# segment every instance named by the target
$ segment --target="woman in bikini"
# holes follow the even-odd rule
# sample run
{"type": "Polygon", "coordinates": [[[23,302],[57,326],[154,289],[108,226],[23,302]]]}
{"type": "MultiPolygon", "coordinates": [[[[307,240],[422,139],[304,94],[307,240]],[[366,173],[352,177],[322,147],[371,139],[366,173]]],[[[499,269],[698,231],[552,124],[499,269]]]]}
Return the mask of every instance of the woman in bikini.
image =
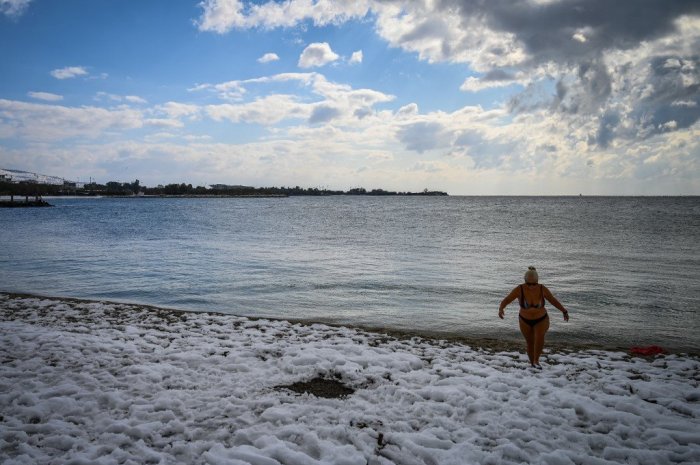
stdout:
{"type": "Polygon", "coordinates": [[[565,322],[569,320],[568,312],[563,306],[544,285],[538,284],[538,275],[535,267],[530,266],[524,277],[525,283],[514,288],[502,301],[499,307],[498,317],[504,319],[504,308],[517,298],[520,304],[519,323],[520,329],[527,343],[527,352],[532,367],[540,369],[539,359],[544,347],[545,334],[549,328],[549,318],[545,307],[545,299],[562,312],[565,322]]]}

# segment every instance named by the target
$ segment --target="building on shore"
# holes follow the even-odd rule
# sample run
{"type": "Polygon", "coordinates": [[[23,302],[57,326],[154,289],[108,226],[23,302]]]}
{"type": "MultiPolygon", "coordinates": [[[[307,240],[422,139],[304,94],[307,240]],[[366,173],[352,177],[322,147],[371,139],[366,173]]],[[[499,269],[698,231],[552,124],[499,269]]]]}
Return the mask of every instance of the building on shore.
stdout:
{"type": "Polygon", "coordinates": [[[41,174],[19,170],[12,169],[0,168],[0,182],[6,182],[16,184],[40,184],[61,186],[67,189],[82,189],[85,183],[67,180],[61,177],[41,174]]]}

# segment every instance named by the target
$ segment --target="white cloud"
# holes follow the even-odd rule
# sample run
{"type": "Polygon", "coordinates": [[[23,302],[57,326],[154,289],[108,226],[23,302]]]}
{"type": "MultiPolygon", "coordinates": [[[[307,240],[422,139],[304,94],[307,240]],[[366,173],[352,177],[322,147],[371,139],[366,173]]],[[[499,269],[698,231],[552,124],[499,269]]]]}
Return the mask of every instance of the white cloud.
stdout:
{"type": "Polygon", "coordinates": [[[267,76],[256,80],[271,83],[293,79],[305,85],[320,99],[308,103],[308,97],[272,94],[249,103],[216,105],[204,107],[173,101],[139,111],[123,108],[111,110],[0,102],[0,135],[24,139],[27,149],[11,149],[0,146],[0,157],[5,160],[23,160],[22,166],[54,166],[59,159],[63,166],[74,167],[80,177],[87,171],[98,174],[108,165],[113,172],[105,172],[106,180],[127,166],[146,185],[182,180],[226,181],[244,176],[246,185],[292,184],[346,188],[360,186],[400,190],[421,190],[428,187],[455,193],[623,193],[638,185],[644,193],[697,192],[698,167],[696,162],[700,149],[700,127],[686,131],[666,131],[650,137],[642,147],[622,144],[595,151],[586,142],[589,133],[598,127],[590,122],[572,131],[563,119],[542,109],[532,114],[512,115],[504,108],[488,110],[474,105],[450,113],[438,111],[421,114],[414,103],[395,111],[376,111],[361,120],[351,117],[351,110],[364,102],[376,101],[382,94],[370,89],[353,89],[346,85],[330,82],[318,73],[267,76]],[[202,133],[189,134],[190,114],[213,118],[225,124],[258,122],[269,126],[268,136],[249,143],[221,143],[208,141],[202,133]],[[148,133],[139,140],[129,140],[131,127],[142,127],[148,133]],[[47,125],[56,138],[79,137],[69,145],[47,138],[47,125]],[[318,125],[307,124],[316,108],[318,125]],[[167,135],[162,133],[164,127],[178,129],[167,135]],[[274,128],[275,121],[285,123],[274,128]]]}
{"type": "Polygon", "coordinates": [[[171,101],[158,106],[155,108],[156,112],[162,113],[166,115],[170,118],[178,118],[187,117],[196,118],[200,112],[201,108],[196,105],[171,101]]]}
{"type": "Polygon", "coordinates": [[[411,103],[401,107],[397,110],[396,114],[398,118],[404,118],[413,116],[417,115],[419,111],[417,103],[411,103]]]}
{"type": "MultiPolygon", "coordinates": [[[[557,0],[530,0],[499,9],[500,2],[458,2],[454,0],[402,2],[299,0],[256,3],[227,0],[202,2],[204,12],[198,23],[200,29],[222,32],[232,29],[291,27],[306,21],[327,24],[364,17],[371,8],[375,31],[391,46],[417,54],[423,61],[465,63],[476,75],[466,79],[461,90],[476,92],[488,88],[519,84],[509,103],[489,110],[471,105],[452,112],[434,111],[421,114],[416,104],[384,108],[394,97],[372,89],[355,89],[345,83],[328,81],[321,73],[290,73],[195,86],[192,91],[210,92],[227,101],[222,104],[203,106],[174,102],[146,107],[106,109],[61,107],[27,110],[0,102],[0,137],[21,139],[37,151],[13,151],[0,145],[0,155],[43,161],[76,156],[92,167],[106,161],[132,165],[142,160],[176,175],[178,179],[208,179],[224,181],[242,174],[250,184],[359,185],[417,191],[428,185],[455,193],[610,193],[641,192],[647,193],[700,192],[700,126],[692,118],[700,104],[696,86],[700,64],[695,56],[700,37],[700,23],[694,15],[682,18],[636,45],[624,34],[617,35],[607,24],[590,28],[568,25],[551,15],[552,31],[559,40],[538,42],[540,32],[550,33],[549,29],[523,29],[528,21],[516,21],[520,12],[535,14],[558,5],[557,0]],[[211,118],[222,126],[251,123],[264,125],[264,135],[252,143],[203,143],[206,124],[191,122],[211,118]],[[178,139],[171,144],[143,143],[166,138],[157,127],[173,127],[178,139]],[[49,143],[52,138],[81,137],[77,144],[49,143]],[[505,10],[513,10],[507,21],[497,22],[505,10]],[[197,130],[198,136],[189,136],[188,130],[197,130]]],[[[160,182],[169,180],[156,168],[152,176],[160,182]]]]}
{"type": "Polygon", "coordinates": [[[470,92],[478,92],[486,89],[492,88],[505,87],[518,82],[514,80],[486,81],[481,79],[473,76],[469,76],[463,83],[460,87],[460,90],[470,92]]]}
{"type": "Polygon", "coordinates": [[[184,126],[184,123],[177,119],[167,118],[148,118],[143,120],[143,123],[150,126],[154,126],[164,128],[180,128],[184,126]]]}
{"type": "Polygon", "coordinates": [[[696,102],[692,100],[677,100],[673,102],[672,101],[672,106],[689,107],[696,107],[698,106],[697,102],[696,102]]]}
{"type": "Polygon", "coordinates": [[[449,169],[449,165],[443,162],[423,161],[419,161],[407,170],[410,171],[414,171],[430,173],[436,173],[445,171],[449,169]]]}
{"type": "Polygon", "coordinates": [[[583,33],[579,32],[576,32],[576,33],[572,35],[572,39],[581,43],[583,43],[587,42],[587,38],[586,37],[583,33]]]}
{"type": "Polygon", "coordinates": [[[121,102],[125,101],[129,103],[140,104],[144,104],[148,103],[147,100],[141,97],[133,95],[128,95],[124,96],[101,91],[96,93],[94,100],[98,101],[107,99],[116,102],[121,102]]]}
{"type": "Polygon", "coordinates": [[[102,91],[98,91],[93,99],[97,101],[104,100],[106,100],[105,99],[117,102],[121,102],[123,99],[123,97],[119,95],[109,93],[102,91]]]}
{"type": "Polygon", "coordinates": [[[326,41],[322,43],[312,43],[305,48],[300,56],[298,63],[298,66],[302,68],[320,67],[337,60],[340,56],[333,52],[330,46],[326,41]]]}
{"type": "Polygon", "coordinates": [[[200,4],[204,11],[197,24],[200,30],[205,31],[211,31],[221,33],[227,32],[233,28],[239,28],[246,27],[246,18],[243,12],[243,5],[241,1],[237,0],[206,0],[200,4]]]}
{"type": "Polygon", "coordinates": [[[392,0],[388,1],[361,0],[357,1],[332,1],[289,0],[282,2],[269,1],[257,4],[236,0],[206,0],[200,4],[203,12],[197,23],[200,30],[221,33],[234,29],[293,27],[305,21],[312,21],[317,27],[365,18],[370,12],[375,14],[376,32],[392,46],[418,53],[420,58],[430,61],[445,61],[469,63],[479,72],[497,66],[508,66],[526,61],[527,55],[523,46],[519,44],[515,35],[506,31],[491,30],[484,22],[482,14],[459,16],[460,8],[451,1],[437,2],[392,0]]]}
{"type": "Polygon", "coordinates": [[[361,19],[369,13],[370,0],[349,0],[339,1],[319,0],[315,1],[305,0],[289,0],[282,2],[269,1],[265,3],[255,4],[238,0],[205,0],[199,4],[203,10],[202,15],[196,23],[200,30],[214,32],[222,34],[234,29],[292,27],[303,21],[310,20],[317,26],[342,23],[351,19],[361,19]]]}
{"type": "Polygon", "coordinates": [[[416,121],[400,126],[397,131],[397,137],[400,143],[404,145],[406,149],[420,153],[431,150],[449,147],[456,134],[439,121],[416,121]]]}
{"type": "Polygon", "coordinates": [[[309,104],[300,103],[296,97],[288,95],[270,95],[251,102],[240,104],[229,104],[209,105],[205,107],[206,112],[208,116],[216,121],[220,121],[227,120],[234,123],[244,122],[249,123],[255,123],[265,125],[271,125],[287,119],[306,119],[310,116],[312,109],[309,104]]]}
{"type": "Polygon", "coordinates": [[[677,123],[675,120],[671,120],[660,125],[660,129],[665,130],[675,130],[677,127],[677,123]]]}
{"type": "Polygon", "coordinates": [[[63,100],[63,96],[56,94],[45,92],[36,92],[30,91],[27,95],[32,98],[40,100],[49,101],[58,101],[63,100]]]}
{"type": "Polygon", "coordinates": [[[224,83],[214,84],[208,84],[208,83],[196,85],[196,86],[187,90],[194,92],[206,90],[212,90],[216,91],[221,99],[234,101],[241,100],[246,92],[240,81],[229,81],[224,83]]]}
{"type": "Polygon", "coordinates": [[[266,84],[280,82],[298,81],[301,85],[308,85],[323,77],[320,74],[312,72],[310,73],[285,73],[244,80],[234,80],[215,84],[207,83],[199,84],[187,90],[192,92],[207,91],[207,90],[216,92],[221,99],[232,101],[241,101],[247,94],[246,86],[253,84],[266,84]]]}
{"type": "Polygon", "coordinates": [[[209,135],[203,134],[188,134],[182,137],[186,140],[189,141],[207,141],[212,139],[213,138],[209,135]]]}
{"type": "MultiPolygon", "coordinates": [[[[329,81],[321,73],[286,73],[239,81],[231,81],[219,84],[202,84],[197,89],[208,89],[223,93],[219,95],[227,101],[229,89],[235,89],[240,101],[247,92],[246,87],[252,85],[262,86],[282,82],[299,82],[301,96],[272,93],[251,102],[206,106],[206,114],[217,121],[226,120],[233,122],[249,122],[266,125],[272,125],[284,120],[305,120],[312,124],[336,122],[341,120],[346,124],[365,118],[373,113],[373,105],[392,101],[394,96],[370,89],[354,89],[350,86],[329,81]]],[[[264,87],[258,89],[264,91],[264,87]]]]}
{"type": "Polygon", "coordinates": [[[12,18],[16,18],[20,16],[25,12],[29,5],[32,0],[0,0],[0,13],[12,18]]]}
{"type": "Polygon", "coordinates": [[[257,60],[260,63],[267,63],[279,60],[279,56],[275,53],[266,53],[257,60]]]}
{"type": "Polygon", "coordinates": [[[670,69],[677,69],[682,67],[681,61],[677,58],[667,58],[663,66],[663,68],[670,69]]]}
{"type": "Polygon", "coordinates": [[[10,137],[33,141],[61,140],[72,138],[95,138],[110,130],[126,130],[138,128],[143,125],[143,113],[128,108],[108,109],[87,106],[77,107],[32,103],[0,99],[0,113],[4,116],[0,121],[0,133],[6,138],[10,137]]]}
{"type": "MultiPolygon", "coordinates": [[[[700,23],[697,10],[688,2],[669,9],[661,2],[652,3],[632,17],[614,2],[597,2],[592,6],[588,0],[570,0],[565,4],[557,0],[518,1],[505,9],[500,2],[444,0],[439,1],[373,0],[340,2],[301,0],[251,2],[228,0],[208,0],[202,4],[203,13],[198,24],[201,29],[223,33],[231,29],[291,27],[311,21],[318,26],[369,17],[376,33],[391,46],[417,54],[420,59],[430,62],[464,63],[481,77],[467,77],[460,88],[470,93],[519,83],[523,89],[512,89],[511,110],[515,113],[531,112],[545,107],[564,118],[572,127],[605,119],[605,125],[598,139],[604,146],[606,139],[650,137],[672,118],[677,123],[676,130],[684,130],[700,118],[700,107],[673,105],[675,101],[700,102],[693,93],[700,82],[699,66],[695,51],[700,40],[700,23]],[[573,22],[571,11],[587,11],[585,15],[576,14],[573,22]],[[552,95],[552,85],[556,86],[556,95],[552,95]]],[[[307,66],[321,66],[322,59],[307,66]]]]}
{"type": "Polygon", "coordinates": [[[143,104],[149,103],[143,98],[138,96],[132,95],[126,95],[125,97],[124,95],[124,100],[130,103],[143,104]]]}
{"type": "Polygon", "coordinates": [[[167,132],[158,132],[151,134],[147,135],[144,139],[146,142],[150,142],[157,141],[165,139],[174,139],[180,137],[176,134],[167,132]]]}
{"type": "Polygon", "coordinates": [[[78,66],[71,66],[52,70],[50,73],[54,78],[62,80],[65,79],[73,78],[78,76],[87,75],[88,71],[84,67],[78,66]]]}
{"type": "Polygon", "coordinates": [[[350,65],[351,64],[357,64],[362,63],[363,59],[363,53],[362,49],[357,51],[353,52],[349,60],[350,65]]]}

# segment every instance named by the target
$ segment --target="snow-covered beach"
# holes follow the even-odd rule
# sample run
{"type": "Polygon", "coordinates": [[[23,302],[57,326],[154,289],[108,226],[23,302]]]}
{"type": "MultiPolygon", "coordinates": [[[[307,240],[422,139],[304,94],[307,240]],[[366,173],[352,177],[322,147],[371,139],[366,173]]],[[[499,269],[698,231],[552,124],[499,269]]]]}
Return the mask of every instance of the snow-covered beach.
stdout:
{"type": "Polygon", "coordinates": [[[621,352],[546,350],[542,372],[529,369],[524,352],[500,351],[437,340],[393,337],[357,329],[244,318],[229,315],[182,312],[125,304],[0,295],[0,462],[7,464],[287,464],[596,464],[629,463],[635,464],[700,463],[700,359],[677,354],[641,359],[621,352]],[[297,392],[315,386],[295,384],[329,378],[324,396],[297,392]]]}

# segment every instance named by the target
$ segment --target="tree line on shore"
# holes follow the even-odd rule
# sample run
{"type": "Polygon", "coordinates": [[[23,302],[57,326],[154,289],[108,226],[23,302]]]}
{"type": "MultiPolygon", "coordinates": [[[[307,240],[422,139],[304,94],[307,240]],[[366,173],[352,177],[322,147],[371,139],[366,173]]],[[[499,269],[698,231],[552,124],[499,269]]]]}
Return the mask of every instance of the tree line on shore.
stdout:
{"type": "Polygon", "coordinates": [[[444,192],[425,190],[418,192],[400,192],[377,189],[368,190],[361,187],[350,189],[346,191],[321,188],[283,187],[219,186],[215,188],[182,183],[176,183],[151,187],[141,185],[138,179],[129,183],[111,181],[104,184],[88,183],[81,187],[33,183],[20,183],[0,182],[0,195],[34,196],[73,195],[131,196],[137,195],[156,196],[284,196],[363,195],[383,196],[390,195],[448,195],[444,192]]]}

